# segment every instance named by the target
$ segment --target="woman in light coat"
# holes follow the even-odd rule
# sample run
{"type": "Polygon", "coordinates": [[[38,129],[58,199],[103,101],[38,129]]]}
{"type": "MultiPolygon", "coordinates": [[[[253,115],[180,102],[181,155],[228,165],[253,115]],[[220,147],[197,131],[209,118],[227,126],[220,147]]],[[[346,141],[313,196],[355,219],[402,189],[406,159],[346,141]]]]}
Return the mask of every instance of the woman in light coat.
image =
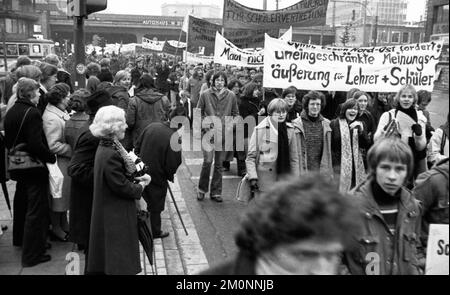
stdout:
{"type": "Polygon", "coordinates": [[[43,124],[44,132],[46,136],[50,151],[56,155],[58,166],[64,177],[62,193],[60,198],[56,198],[52,197],[51,208],[52,239],[67,242],[68,238],[69,227],[67,217],[67,213],[70,203],[70,182],[67,173],[67,168],[72,154],[72,150],[70,146],[66,141],[64,133],[65,129],[65,122],[70,119],[69,115],[66,110],[69,103],[68,97],[70,89],[68,85],[64,83],[56,83],[49,91],[46,95],[48,103],[43,114],[43,124]]]}
{"type": "Polygon", "coordinates": [[[288,108],[287,103],[282,99],[273,99],[268,107],[269,116],[256,126],[250,140],[248,153],[246,161],[247,172],[250,184],[254,188],[258,187],[260,192],[268,191],[275,182],[288,175],[295,175],[299,176],[299,169],[298,154],[296,142],[294,135],[294,129],[291,124],[285,122],[288,108]]]}
{"type": "Polygon", "coordinates": [[[427,144],[425,132],[427,120],[422,111],[416,110],[416,105],[418,98],[415,88],[411,85],[404,85],[394,98],[394,109],[388,111],[382,114],[376,131],[374,135],[374,141],[376,141],[387,136],[397,136],[411,147],[414,157],[414,169],[413,180],[421,173],[426,171],[426,155],[427,157],[426,148],[427,144]],[[389,124],[391,121],[396,123],[391,126],[394,128],[389,128],[389,124]]]}

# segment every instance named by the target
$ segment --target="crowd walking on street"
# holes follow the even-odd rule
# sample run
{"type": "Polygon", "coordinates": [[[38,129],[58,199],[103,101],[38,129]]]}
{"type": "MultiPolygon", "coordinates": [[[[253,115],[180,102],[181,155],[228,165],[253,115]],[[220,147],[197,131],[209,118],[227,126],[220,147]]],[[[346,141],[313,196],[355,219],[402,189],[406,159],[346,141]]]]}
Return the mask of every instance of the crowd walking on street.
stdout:
{"type": "Polygon", "coordinates": [[[284,89],[262,87],[263,69],[198,63],[190,65],[173,56],[129,56],[126,68],[112,70],[111,58],[90,56],[86,74],[86,87],[76,89],[72,76],[64,67],[59,56],[51,54],[40,62],[21,55],[7,76],[0,79],[0,182],[14,180],[16,187],[13,204],[13,246],[21,248],[23,268],[51,261],[51,241],[73,243],[86,254],[84,275],[136,274],[141,272],[137,213],[143,210],[149,212],[153,238],[167,238],[169,233],[161,221],[170,184],[182,162],[182,133],[201,134],[202,167],[195,193],[197,202],[214,201],[212,206],[223,206],[223,174],[235,157],[240,185],[248,189],[247,207],[236,236],[237,256],[200,273],[217,275],[234,274],[264,275],[285,274],[424,275],[429,224],[448,224],[448,197],[449,119],[437,129],[432,127],[427,109],[432,94],[409,85],[399,86],[396,93],[362,91],[356,88],[347,92],[300,89],[293,85],[284,89]],[[28,167],[11,166],[11,155],[24,160],[28,167]],[[374,268],[370,256],[377,254],[378,265],[374,268]]]}

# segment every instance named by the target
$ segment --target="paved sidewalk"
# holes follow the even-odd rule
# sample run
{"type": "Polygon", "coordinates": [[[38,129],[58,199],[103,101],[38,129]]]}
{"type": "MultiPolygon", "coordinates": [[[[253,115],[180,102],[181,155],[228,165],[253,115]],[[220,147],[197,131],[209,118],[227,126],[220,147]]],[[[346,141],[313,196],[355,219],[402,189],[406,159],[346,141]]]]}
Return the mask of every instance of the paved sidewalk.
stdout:
{"type": "MultiPolygon", "coordinates": [[[[170,232],[170,237],[155,240],[155,265],[151,266],[141,247],[141,263],[143,271],[139,275],[189,275],[194,274],[208,267],[208,263],[200,242],[196,229],[189,213],[182,195],[182,191],[175,177],[175,182],[170,184],[177,204],[188,232],[188,236],[184,231],[171,197],[168,192],[165,210],[162,215],[162,226],[163,230],[170,232]]],[[[4,199],[3,193],[0,188],[0,224],[9,226],[7,230],[0,236],[0,275],[61,275],[73,273],[77,269],[72,267],[73,263],[73,257],[79,257],[81,274],[84,268],[84,254],[76,249],[76,246],[72,243],[51,242],[53,248],[47,252],[53,257],[51,261],[29,268],[23,268],[21,264],[21,248],[12,246],[12,219],[4,199]]],[[[15,182],[9,180],[7,184],[12,205],[15,191],[15,182]]]]}

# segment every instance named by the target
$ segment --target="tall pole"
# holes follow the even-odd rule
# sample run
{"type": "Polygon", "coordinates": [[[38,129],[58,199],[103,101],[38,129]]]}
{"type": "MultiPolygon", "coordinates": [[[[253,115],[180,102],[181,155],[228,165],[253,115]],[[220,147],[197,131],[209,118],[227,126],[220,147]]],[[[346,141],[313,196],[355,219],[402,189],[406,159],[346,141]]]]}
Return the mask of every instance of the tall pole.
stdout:
{"type": "Polygon", "coordinates": [[[367,0],[365,0],[364,3],[364,12],[363,29],[363,47],[367,46],[366,37],[366,28],[367,12],[367,0]]]}
{"type": "Polygon", "coordinates": [[[263,10],[267,10],[267,0],[263,0],[263,10]]]}
{"type": "Polygon", "coordinates": [[[84,73],[80,74],[78,71],[78,65],[85,65],[85,47],[84,24],[84,16],[74,16],[74,25],[75,53],[75,57],[76,71],[75,71],[77,87],[80,88],[85,88],[86,82],[85,75],[84,73]]]}
{"type": "Polygon", "coordinates": [[[335,31],[335,22],[336,6],[336,1],[333,1],[332,17],[332,23],[333,31],[335,31]]]}
{"type": "Polygon", "coordinates": [[[6,38],[6,27],[5,29],[6,20],[4,20],[5,22],[3,26],[2,24],[2,32],[3,50],[3,56],[4,60],[5,72],[9,71],[8,70],[7,57],[6,38]]]}
{"type": "Polygon", "coordinates": [[[377,2],[377,7],[376,12],[375,21],[374,36],[375,34],[374,39],[374,46],[377,46],[378,30],[378,4],[377,2]]]}

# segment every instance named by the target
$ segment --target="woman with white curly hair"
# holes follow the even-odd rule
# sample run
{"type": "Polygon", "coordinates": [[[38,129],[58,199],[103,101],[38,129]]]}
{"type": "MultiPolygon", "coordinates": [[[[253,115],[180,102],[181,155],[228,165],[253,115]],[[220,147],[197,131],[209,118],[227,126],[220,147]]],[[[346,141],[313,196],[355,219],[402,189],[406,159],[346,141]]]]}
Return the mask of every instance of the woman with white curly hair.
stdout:
{"type": "Polygon", "coordinates": [[[101,139],[96,153],[94,167],[94,191],[92,217],[90,231],[87,274],[129,275],[139,273],[141,269],[139,255],[139,247],[137,225],[137,210],[136,201],[140,200],[144,188],[149,184],[151,179],[148,173],[140,177],[134,177],[136,170],[135,165],[120,142],[124,138],[127,125],[125,121],[125,111],[115,106],[106,106],[99,109],[89,129],[94,136],[101,139]]]}

